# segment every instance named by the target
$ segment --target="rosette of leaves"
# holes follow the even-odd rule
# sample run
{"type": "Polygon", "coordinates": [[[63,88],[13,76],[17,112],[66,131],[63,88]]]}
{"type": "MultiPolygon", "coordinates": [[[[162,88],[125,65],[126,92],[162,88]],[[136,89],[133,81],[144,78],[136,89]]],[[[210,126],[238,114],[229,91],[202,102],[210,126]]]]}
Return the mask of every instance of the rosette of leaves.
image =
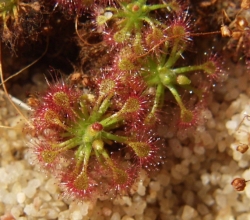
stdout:
{"type": "Polygon", "coordinates": [[[49,88],[39,99],[38,105],[34,110],[32,120],[34,128],[33,133],[37,138],[37,142],[34,148],[38,160],[41,165],[51,173],[59,178],[64,189],[64,194],[79,199],[91,198],[100,193],[108,193],[115,190],[119,194],[127,193],[129,188],[135,181],[141,167],[147,167],[155,161],[157,149],[156,143],[152,132],[142,123],[147,115],[150,108],[150,103],[146,91],[146,86],[141,78],[127,75],[121,75],[109,72],[106,76],[99,80],[97,84],[98,90],[97,94],[86,94],[74,87],[70,87],[64,83],[57,83],[49,88]]]}
{"type": "Polygon", "coordinates": [[[216,79],[218,75],[222,71],[218,61],[214,55],[205,62],[199,65],[188,65],[184,66],[181,61],[183,54],[187,49],[191,40],[190,21],[187,17],[187,13],[185,13],[181,16],[177,17],[171,21],[166,29],[162,33],[156,32],[149,32],[144,37],[145,45],[149,44],[154,38],[155,47],[150,49],[142,55],[136,56],[129,46],[122,49],[120,51],[114,68],[120,69],[120,71],[135,72],[141,76],[149,88],[151,87],[155,88],[155,92],[154,103],[150,112],[147,116],[145,123],[152,123],[156,118],[156,112],[161,109],[164,103],[166,90],[170,91],[178,105],[180,109],[180,124],[183,128],[197,124],[198,109],[198,105],[191,109],[185,106],[183,99],[179,91],[183,90],[196,95],[202,102],[203,91],[197,88],[197,85],[192,84],[192,73],[204,72],[205,79],[199,83],[201,84],[200,88],[206,84],[204,83],[211,80],[208,79],[216,79]]]}
{"type": "Polygon", "coordinates": [[[143,53],[143,34],[146,30],[153,32],[161,32],[162,29],[166,27],[163,23],[158,20],[151,12],[158,10],[163,9],[167,12],[180,12],[181,7],[177,1],[162,2],[161,4],[147,4],[147,0],[141,0],[137,1],[134,0],[130,1],[118,1],[118,7],[106,7],[103,12],[103,13],[98,15],[96,19],[97,26],[102,26],[107,23],[112,25],[108,25],[107,36],[105,39],[112,42],[113,45],[119,44],[123,44],[130,45],[137,54],[143,53]]]}

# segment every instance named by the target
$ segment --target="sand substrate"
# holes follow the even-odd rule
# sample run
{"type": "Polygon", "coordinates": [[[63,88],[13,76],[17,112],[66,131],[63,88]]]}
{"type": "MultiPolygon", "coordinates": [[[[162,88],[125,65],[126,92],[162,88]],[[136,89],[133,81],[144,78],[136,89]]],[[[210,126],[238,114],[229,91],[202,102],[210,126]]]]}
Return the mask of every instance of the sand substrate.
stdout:
{"type": "Polygon", "coordinates": [[[119,197],[111,200],[104,198],[95,202],[74,202],[60,198],[60,190],[55,179],[39,170],[29,151],[29,138],[23,136],[21,118],[8,103],[4,94],[0,91],[0,124],[8,126],[15,126],[15,129],[6,129],[0,128],[0,214],[1,220],[9,220],[13,219],[22,220],[42,219],[75,220],[102,220],[106,219],[115,220],[231,220],[245,220],[250,219],[250,183],[243,192],[236,192],[230,184],[234,177],[243,177],[250,180],[249,162],[250,158],[250,150],[243,155],[235,150],[236,146],[240,143],[249,143],[250,120],[245,119],[239,129],[237,129],[245,114],[250,114],[250,89],[249,75],[241,66],[233,65],[228,71],[229,76],[227,81],[221,85],[215,85],[215,92],[208,100],[208,109],[203,111],[202,114],[205,120],[205,124],[197,127],[195,131],[183,135],[183,133],[173,136],[166,134],[167,139],[166,146],[167,157],[160,171],[152,176],[147,176],[145,171],[141,171],[140,180],[133,188],[131,195],[119,197]]]}

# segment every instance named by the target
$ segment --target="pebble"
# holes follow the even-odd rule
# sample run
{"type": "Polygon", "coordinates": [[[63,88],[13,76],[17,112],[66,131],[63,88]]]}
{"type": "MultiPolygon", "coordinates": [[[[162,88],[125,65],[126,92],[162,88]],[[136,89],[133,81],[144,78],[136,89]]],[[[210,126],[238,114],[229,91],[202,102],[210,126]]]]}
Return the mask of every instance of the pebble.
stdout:
{"type": "Polygon", "coordinates": [[[227,205],[227,199],[225,195],[220,194],[216,194],[215,196],[215,200],[218,206],[222,208],[225,208],[227,205]]]}
{"type": "Polygon", "coordinates": [[[25,212],[27,216],[36,216],[37,214],[37,210],[35,209],[34,204],[27,204],[24,209],[24,214],[25,212]]]}
{"type": "Polygon", "coordinates": [[[219,182],[221,178],[221,173],[217,172],[212,172],[210,176],[210,181],[212,185],[217,185],[219,182]]]}
{"type": "Polygon", "coordinates": [[[153,181],[151,182],[150,182],[149,186],[151,190],[155,191],[159,191],[160,189],[160,183],[158,182],[153,181]]]}
{"type": "Polygon", "coordinates": [[[114,212],[111,217],[110,220],[121,220],[121,217],[119,213],[118,212],[114,212]]]}
{"type": "Polygon", "coordinates": [[[206,173],[205,173],[201,175],[201,180],[203,185],[207,185],[209,183],[210,179],[210,174],[206,173]]]}
{"type": "Polygon", "coordinates": [[[45,185],[45,189],[52,195],[53,195],[57,192],[58,186],[57,187],[57,182],[54,178],[50,178],[46,183],[45,185]]]}
{"type": "Polygon", "coordinates": [[[80,210],[82,215],[85,216],[88,214],[89,204],[89,202],[80,202],[82,203],[78,205],[80,205],[80,210]]]}
{"type": "Polygon", "coordinates": [[[127,215],[131,216],[138,215],[142,215],[147,204],[146,205],[146,201],[142,200],[139,202],[133,203],[131,206],[127,207],[124,206],[123,209],[127,215]]]}
{"type": "Polygon", "coordinates": [[[140,196],[144,196],[146,192],[146,190],[145,186],[144,186],[142,181],[141,180],[138,184],[137,192],[140,196]]]}
{"type": "Polygon", "coordinates": [[[203,204],[198,204],[197,207],[197,211],[203,216],[209,214],[210,211],[209,210],[207,206],[203,204]]]}
{"type": "Polygon", "coordinates": [[[16,204],[16,195],[15,194],[11,192],[12,193],[6,193],[2,200],[3,202],[3,203],[7,204],[12,205],[16,204]]]}
{"type": "Polygon", "coordinates": [[[38,179],[33,179],[29,181],[27,187],[23,189],[23,191],[28,198],[32,198],[36,192],[36,189],[41,185],[41,181],[38,179]]]}
{"type": "Polygon", "coordinates": [[[20,203],[24,203],[26,198],[25,194],[22,192],[21,192],[17,194],[16,199],[17,197],[17,202],[20,203]]]}
{"type": "Polygon", "coordinates": [[[247,169],[243,172],[242,177],[245,178],[243,179],[250,180],[250,169],[247,169]]]}
{"type": "Polygon", "coordinates": [[[240,160],[238,164],[239,168],[248,168],[249,166],[249,162],[243,159],[241,160],[240,160]]]}
{"type": "Polygon", "coordinates": [[[58,213],[59,215],[58,211],[57,211],[53,209],[48,209],[48,211],[47,215],[46,215],[48,219],[57,219],[58,217],[58,213]]]}
{"type": "Polygon", "coordinates": [[[18,206],[14,206],[11,210],[10,212],[12,216],[16,219],[19,219],[19,217],[23,212],[22,207],[18,206]]]}
{"type": "Polygon", "coordinates": [[[245,190],[244,190],[247,197],[250,199],[250,184],[246,184],[245,190]]]}
{"type": "Polygon", "coordinates": [[[111,209],[107,207],[103,207],[102,212],[104,216],[108,217],[112,214],[112,210],[111,209]]]}
{"type": "Polygon", "coordinates": [[[70,215],[70,220],[82,220],[83,217],[80,210],[77,210],[73,211],[70,215]]]}
{"type": "Polygon", "coordinates": [[[182,220],[192,220],[196,217],[198,216],[198,212],[192,207],[187,205],[185,205],[183,209],[183,211],[181,217],[182,220]]]}
{"type": "Polygon", "coordinates": [[[60,212],[58,216],[58,220],[64,220],[69,219],[70,213],[70,211],[69,210],[65,210],[65,211],[60,212]]]}
{"type": "Polygon", "coordinates": [[[197,144],[194,148],[194,152],[198,155],[203,155],[205,152],[205,148],[203,146],[199,146],[197,144]]]}
{"type": "Polygon", "coordinates": [[[229,130],[234,130],[235,131],[236,130],[238,126],[238,122],[234,121],[228,121],[226,124],[226,128],[229,130]]]}

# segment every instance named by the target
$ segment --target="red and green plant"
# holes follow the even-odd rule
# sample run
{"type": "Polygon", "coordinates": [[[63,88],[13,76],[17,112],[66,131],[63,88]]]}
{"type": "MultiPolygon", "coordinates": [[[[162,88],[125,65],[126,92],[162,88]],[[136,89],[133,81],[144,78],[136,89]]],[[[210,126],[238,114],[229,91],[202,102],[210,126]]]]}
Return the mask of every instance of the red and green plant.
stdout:
{"type": "Polygon", "coordinates": [[[102,70],[97,69],[89,70],[92,85],[84,89],[78,85],[72,85],[66,81],[58,81],[50,84],[48,90],[38,95],[31,116],[31,134],[37,139],[33,147],[39,164],[59,179],[65,194],[80,199],[89,199],[102,194],[126,194],[138,177],[141,168],[148,170],[156,169],[162,161],[161,155],[163,146],[157,134],[157,127],[163,118],[158,118],[157,112],[169,111],[165,107],[170,93],[178,108],[179,119],[176,123],[186,128],[197,124],[199,111],[204,105],[204,97],[207,85],[222,71],[216,56],[212,56],[203,63],[195,65],[188,60],[184,62],[184,54],[191,45],[192,38],[191,21],[188,17],[188,11],[177,1],[162,2],[158,3],[141,0],[133,1],[116,1],[112,2],[102,1],[87,1],[87,6],[81,1],[59,1],[55,4],[60,5],[67,14],[76,14],[77,19],[83,12],[95,15],[95,23],[98,30],[104,30],[102,43],[107,45],[109,49],[106,54],[111,62],[103,64],[102,70]],[[185,93],[196,98],[196,102],[190,104],[183,98],[185,93]]]}

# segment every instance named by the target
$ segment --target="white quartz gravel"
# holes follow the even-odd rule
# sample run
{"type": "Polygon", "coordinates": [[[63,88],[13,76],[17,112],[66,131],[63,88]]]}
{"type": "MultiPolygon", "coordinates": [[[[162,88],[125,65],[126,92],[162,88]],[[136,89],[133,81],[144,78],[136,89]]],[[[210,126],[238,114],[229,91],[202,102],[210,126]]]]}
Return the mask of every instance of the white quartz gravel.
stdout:
{"type": "MultiPolygon", "coordinates": [[[[250,219],[250,183],[243,192],[236,192],[229,183],[236,177],[250,178],[249,164],[250,160],[250,150],[243,155],[235,150],[239,143],[249,144],[250,136],[250,118],[242,121],[245,115],[250,115],[250,87],[249,76],[244,69],[237,67],[237,69],[231,69],[229,79],[222,85],[216,87],[215,95],[211,95],[208,109],[202,112],[206,124],[197,127],[195,131],[185,134],[189,138],[185,138],[179,133],[166,141],[166,159],[160,171],[149,176],[142,170],[140,178],[131,191],[131,195],[118,197],[111,200],[104,199],[94,202],[84,201],[80,203],[69,201],[60,197],[61,193],[54,178],[39,170],[34,162],[27,145],[28,140],[24,136],[21,128],[21,121],[15,129],[0,129],[1,134],[0,141],[0,216],[1,220],[9,220],[13,219],[22,220],[50,219],[67,220],[88,220],[171,220],[245,220],[250,219]],[[244,82],[244,87],[240,86],[240,82],[244,82]],[[224,97],[219,99],[216,97],[224,97]]],[[[0,124],[14,126],[20,119],[8,103],[0,90],[0,124]]]]}

